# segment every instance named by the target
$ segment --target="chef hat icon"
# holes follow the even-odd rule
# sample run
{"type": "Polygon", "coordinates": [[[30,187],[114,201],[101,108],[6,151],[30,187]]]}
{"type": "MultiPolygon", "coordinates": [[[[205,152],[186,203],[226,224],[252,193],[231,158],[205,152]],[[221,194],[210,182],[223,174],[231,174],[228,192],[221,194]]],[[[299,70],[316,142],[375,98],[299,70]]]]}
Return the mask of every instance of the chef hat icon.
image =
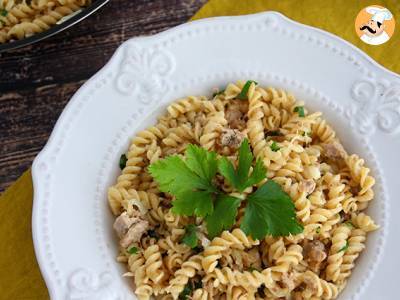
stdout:
{"type": "Polygon", "coordinates": [[[372,20],[378,22],[382,24],[385,20],[389,20],[392,19],[392,15],[390,11],[388,9],[384,8],[380,8],[369,6],[371,7],[367,7],[366,10],[368,13],[372,15],[371,21],[372,20]]]}

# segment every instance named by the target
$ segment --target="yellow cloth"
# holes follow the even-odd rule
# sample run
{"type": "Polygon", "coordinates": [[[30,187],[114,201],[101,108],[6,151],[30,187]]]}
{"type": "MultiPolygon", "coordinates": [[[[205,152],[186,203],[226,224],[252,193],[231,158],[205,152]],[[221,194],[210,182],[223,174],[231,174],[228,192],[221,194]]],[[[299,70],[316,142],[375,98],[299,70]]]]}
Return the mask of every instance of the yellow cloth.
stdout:
{"type": "Polygon", "coordinates": [[[236,15],[250,14],[270,10],[276,11],[281,13],[295,21],[315,27],[317,27],[341,37],[362,50],[383,66],[399,74],[400,72],[400,1],[396,0],[382,0],[378,1],[362,0],[254,0],[211,0],[202,7],[192,19],[199,19],[213,16],[236,15]],[[394,18],[397,23],[394,33],[390,40],[384,44],[376,46],[366,44],[360,40],[355,31],[355,19],[360,10],[370,5],[374,4],[386,7],[392,12],[394,18]]]}
{"type": "Polygon", "coordinates": [[[33,247],[31,227],[32,202],[33,190],[30,170],[28,170],[9,188],[2,195],[0,199],[0,299],[4,300],[41,299],[49,299],[46,286],[41,276],[40,271],[35,256],[33,247]]]}
{"type": "MultiPolygon", "coordinates": [[[[398,51],[400,42],[400,33],[398,28],[389,42],[379,46],[371,46],[363,43],[356,35],[354,28],[354,20],[360,10],[371,4],[379,4],[389,9],[398,20],[400,29],[400,5],[397,0],[375,1],[337,0],[333,1],[317,0],[227,0],[211,0],[200,9],[193,19],[197,19],[214,16],[248,14],[269,10],[279,11],[290,18],[302,23],[321,28],[342,37],[363,50],[385,67],[400,74],[400,51],[398,51]]],[[[48,299],[48,294],[35,259],[31,235],[32,184],[30,171],[26,171],[0,198],[0,299],[48,299]]]]}

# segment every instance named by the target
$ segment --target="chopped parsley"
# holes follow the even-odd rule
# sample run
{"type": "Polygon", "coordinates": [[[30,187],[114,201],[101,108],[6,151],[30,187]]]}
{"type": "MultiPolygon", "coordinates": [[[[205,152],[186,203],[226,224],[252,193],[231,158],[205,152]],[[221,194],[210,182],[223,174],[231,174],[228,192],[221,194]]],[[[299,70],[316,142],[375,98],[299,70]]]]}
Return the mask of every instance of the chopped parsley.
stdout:
{"type": "Polygon", "coordinates": [[[317,227],[316,229],[316,233],[319,234],[320,234],[321,228],[322,227],[317,227]]]}
{"type": "Polygon", "coordinates": [[[342,247],[338,252],[346,251],[349,247],[349,244],[347,240],[345,246],[342,247]]]}
{"type": "Polygon", "coordinates": [[[201,289],[203,286],[202,282],[200,280],[196,280],[198,281],[189,282],[186,284],[183,290],[180,294],[178,299],[181,300],[188,300],[192,298],[190,297],[195,289],[201,289]]]}
{"type": "Polygon", "coordinates": [[[350,221],[346,221],[348,222],[343,223],[350,228],[354,228],[354,226],[352,222],[350,221]]]}
{"type": "Polygon", "coordinates": [[[254,267],[255,266],[250,266],[248,269],[249,272],[258,271],[260,270],[254,267]]]}
{"type": "Polygon", "coordinates": [[[8,11],[5,9],[0,9],[0,15],[6,17],[8,15],[8,11]]]}
{"type": "Polygon", "coordinates": [[[183,290],[179,295],[179,300],[189,300],[189,296],[192,294],[193,290],[193,288],[189,281],[185,286],[183,290]]]}
{"type": "Polygon", "coordinates": [[[248,98],[248,91],[252,83],[256,84],[255,85],[259,84],[257,82],[252,80],[248,80],[244,85],[240,93],[238,94],[237,98],[241,100],[247,100],[248,98]]]}
{"type": "Polygon", "coordinates": [[[224,94],[225,90],[220,90],[222,91],[214,92],[212,96],[213,98],[219,95],[220,95],[224,94]]]}
{"type": "Polygon", "coordinates": [[[128,253],[132,254],[136,254],[138,252],[138,248],[134,247],[130,247],[132,248],[128,249],[128,253]]]}
{"type": "Polygon", "coordinates": [[[198,239],[196,231],[196,227],[194,224],[190,224],[185,227],[186,232],[182,239],[182,242],[193,249],[197,246],[198,242],[198,239]]]}
{"type": "Polygon", "coordinates": [[[126,155],[124,154],[123,153],[120,157],[119,164],[120,169],[122,170],[126,167],[127,159],[126,155]]]}
{"type": "Polygon", "coordinates": [[[304,107],[302,106],[298,106],[294,108],[294,112],[297,112],[300,118],[301,117],[305,117],[304,107]]]}
{"type": "Polygon", "coordinates": [[[270,146],[270,148],[272,151],[277,152],[279,149],[280,151],[280,148],[276,142],[274,140],[273,142],[270,146]]]}

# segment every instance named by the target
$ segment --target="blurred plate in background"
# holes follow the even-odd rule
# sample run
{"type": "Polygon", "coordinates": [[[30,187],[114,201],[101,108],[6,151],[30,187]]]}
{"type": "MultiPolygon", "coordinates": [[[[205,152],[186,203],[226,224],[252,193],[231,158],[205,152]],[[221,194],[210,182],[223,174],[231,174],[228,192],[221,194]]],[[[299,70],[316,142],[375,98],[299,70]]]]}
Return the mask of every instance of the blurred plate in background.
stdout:
{"type": "Polygon", "coordinates": [[[49,37],[58,33],[74,25],[87,17],[101,7],[106,4],[109,0],[96,0],[89,6],[82,9],[63,18],[53,26],[49,29],[26,38],[5,43],[0,45],[0,52],[18,48],[31,44],[49,37]]]}

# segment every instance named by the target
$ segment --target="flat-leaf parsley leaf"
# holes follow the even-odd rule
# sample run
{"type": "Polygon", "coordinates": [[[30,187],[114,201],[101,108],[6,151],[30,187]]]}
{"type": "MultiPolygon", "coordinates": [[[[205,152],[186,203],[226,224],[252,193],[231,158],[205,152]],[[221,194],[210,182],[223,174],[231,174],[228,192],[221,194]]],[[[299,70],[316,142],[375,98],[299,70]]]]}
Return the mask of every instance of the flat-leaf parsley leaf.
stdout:
{"type": "Polygon", "coordinates": [[[149,166],[149,170],[152,176],[156,179],[160,186],[160,191],[170,193],[176,196],[185,191],[206,190],[208,189],[208,182],[204,179],[198,176],[198,175],[188,168],[184,160],[180,156],[174,155],[166,158],[162,160],[159,160],[149,166]]]}
{"type": "Polygon", "coordinates": [[[216,174],[217,170],[217,164],[216,153],[208,151],[203,148],[190,144],[186,150],[186,163],[189,168],[199,176],[207,180],[210,185],[212,180],[216,174]]]}
{"type": "Polygon", "coordinates": [[[261,160],[257,160],[256,164],[253,169],[251,175],[249,175],[249,171],[254,157],[252,153],[247,138],[242,143],[239,149],[239,154],[238,161],[239,159],[238,167],[235,171],[235,169],[232,162],[226,157],[221,157],[218,162],[218,169],[221,174],[226,178],[231,185],[241,192],[242,192],[248,187],[258,183],[266,177],[266,170],[261,160]]]}
{"type": "Polygon", "coordinates": [[[206,217],[207,226],[207,230],[210,237],[213,238],[218,235],[224,230],[230,229],[234,225],[237,214],[238,208],[241,202],[241,199],[232,196],[226,195],[219,195],[216,200],[214,210],[212,214],[206,217]]]}
{"type": "Polygon", "coordinates": [[[203,166],[204,162],[200,162],[203,157],[202,151],[207,151],[195,145],[187,149],[185,153],[187,158],[186,161],[176,155],[170,156],[154,163],[149,166],[149,171],[159,184],[160,191],[174,195],[176,199],[172,202],[173,206],[172,210],[174,213],[188,216],[195,215],[200,217],[204,217],[208,214],[212,213],[213,209],[213,199],[214,195],[217,191],[216,187],[211,183],[211,179],[215,175],[216,165],[215,156],[211,154],[206,154],[206,162],[209,166],[203,166]],[[215,167],[210,166],[215,165],[215,167]]]}
{"type": "Polygon", "coordinates": [[[297,234],[302,232],[303,228],[296,220],[295,207],[289,195],[282,190],[279,184],[269,179],[265,184],[261,186],[258,190],[247,198],[247,203],[243,220],[241,224],[241,229],[247,234],[252,236],[253,238],[261,240],[265,235],[280,236],[286,236],[290,234],[297,234]]]}

